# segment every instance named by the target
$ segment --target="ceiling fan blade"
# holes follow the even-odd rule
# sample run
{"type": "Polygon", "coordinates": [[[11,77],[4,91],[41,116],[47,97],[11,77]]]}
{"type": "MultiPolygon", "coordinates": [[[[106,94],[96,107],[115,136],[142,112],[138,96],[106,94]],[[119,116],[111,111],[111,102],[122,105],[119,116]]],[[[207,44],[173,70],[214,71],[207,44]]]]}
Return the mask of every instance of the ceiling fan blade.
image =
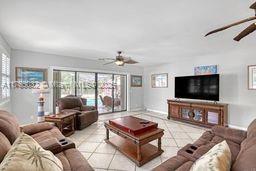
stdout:
{"type": "Polygon", "coordinates": [[[239,21],[229,25],[216,29],[206,34],[205,37],[214,33],[215,33],[225,30],[229,28],[243,23],[254,20],[256,19],[256,16],[252,17],[250,17],[246,19],[239,21]]]}
{"type": "Polygon", "coordinates": [[[110,60],[114,61],[116,59],[110,58],[100,58],[97,60],[105,61],[110,60]]]}
{"type": "Polygon", "coordinates": [[[239,35],[234,38],[235,41],[239,41],[243,38],[250,34],[256,30],[256,23],[254,23],[252,24],[242,31],[239,35]]]}
{"type": "Polygon", "coordinates": [[[249,7],[252,9],[256,9],[256,2],[254,3],[249,7]]]}
{"type": "Polygon", "coordinates": [[[111,64],[117,62],[115,60],[104,64],[102,65],[106,65],[111,64]]]}
{"type": "Polygon", "coordinates": [[[130,59],[125,61],[123,62],[129,64],[134,64],[139,63],[137,61],[130,59]]]}

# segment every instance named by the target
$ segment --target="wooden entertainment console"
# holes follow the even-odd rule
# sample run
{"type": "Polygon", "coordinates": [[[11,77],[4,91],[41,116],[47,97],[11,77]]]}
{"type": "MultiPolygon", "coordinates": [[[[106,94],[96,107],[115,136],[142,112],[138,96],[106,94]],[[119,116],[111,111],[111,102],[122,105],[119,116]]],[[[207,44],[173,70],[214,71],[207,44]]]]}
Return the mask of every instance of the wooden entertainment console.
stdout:
{"type": "Polygon", "coordinates": [[[227,122],[228,104],[219,103],[201,102],[187,101],[171,100],[167,100],[168,106],[168,119],[173,118],[173,119],[191,123],[194,124],[207,127],[211,127],[215,125],[227,126],[227,122]]]}

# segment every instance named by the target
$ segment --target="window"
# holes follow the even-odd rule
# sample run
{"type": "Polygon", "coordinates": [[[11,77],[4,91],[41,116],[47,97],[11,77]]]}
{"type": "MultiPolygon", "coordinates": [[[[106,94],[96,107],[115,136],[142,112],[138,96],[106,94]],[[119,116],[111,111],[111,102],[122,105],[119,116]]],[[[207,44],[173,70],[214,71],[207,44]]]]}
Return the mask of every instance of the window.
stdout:
{"type": "Polygon", "coordinates": [[[10,58],[6,55],[3,53],[2,54],[2,67],[1,82],[2,82],[1,87],[1,98],[2,100],[7,98],[10,97],[10,86],[9,88],[10,82],[10,58]]]}

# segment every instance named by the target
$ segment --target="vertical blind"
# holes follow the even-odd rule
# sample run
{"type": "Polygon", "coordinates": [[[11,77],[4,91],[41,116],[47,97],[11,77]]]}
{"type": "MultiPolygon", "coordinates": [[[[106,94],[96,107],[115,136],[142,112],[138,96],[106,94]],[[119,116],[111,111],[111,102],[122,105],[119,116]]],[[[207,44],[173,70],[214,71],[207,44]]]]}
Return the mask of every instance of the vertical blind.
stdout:
{"type": "Polygon", "coordinates": [[[10,85],[9,87],[10,83],[10,58],[6,55],[3,53],[2,54],[2,58],[1,63],[2,61],[2,67],[1,82],[2,82],[1,87],[1,99],[5,99],[9,97],[10,97],[10,85]]]}

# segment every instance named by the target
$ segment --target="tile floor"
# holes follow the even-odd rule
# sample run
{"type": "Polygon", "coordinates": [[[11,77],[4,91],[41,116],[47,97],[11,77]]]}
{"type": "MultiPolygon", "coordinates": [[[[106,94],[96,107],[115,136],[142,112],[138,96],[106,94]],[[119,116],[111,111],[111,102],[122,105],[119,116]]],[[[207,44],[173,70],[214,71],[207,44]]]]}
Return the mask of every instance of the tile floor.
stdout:
{"type": "MultiPolygon", "coordinates": [[[[152,169],[176,154],[179,148],[182,147],[188,143],[191,143],[201,135],[206,129],[183,123],[166,119],[166,115],[150,112],[143,111],[139,112],[123,112],[112,114],[103,115],[99,116],[99,121],[81,131],[77,131],[70,137],[76,144],[78,148],[91,165],[96,171],[98,170],[121,171],[148,171],[152,169]],[[105,143],[104,140],[106,131],[104,127],[103,123],[109,119],[118,118],[122,116],[127,116],[131,115],[159,123],[159,127],[164,129],[164,135],[162,139],[162,148],[165,152],[160,156],[146,164],[141,167],[136,166],[133,162],[116,150],[110,145],[105,143]]],[[[110,136],[116,136],[116,135],[110,132],[110,136]]],[[[151,143],[156,145],[157,141],[154,141],[151,143]]]]}

